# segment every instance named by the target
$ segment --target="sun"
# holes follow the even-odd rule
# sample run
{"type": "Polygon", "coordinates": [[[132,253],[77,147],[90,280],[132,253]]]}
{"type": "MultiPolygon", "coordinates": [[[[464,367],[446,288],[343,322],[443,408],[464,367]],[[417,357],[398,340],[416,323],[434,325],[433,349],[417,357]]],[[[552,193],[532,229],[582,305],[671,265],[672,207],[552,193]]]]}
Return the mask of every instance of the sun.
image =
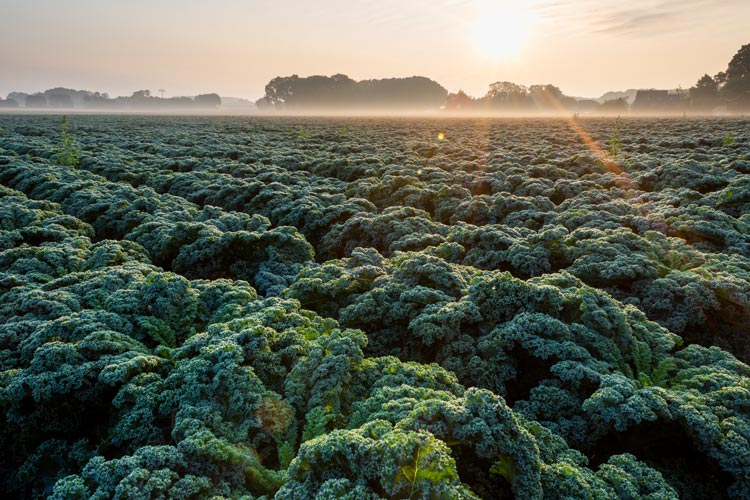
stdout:
{"type": "Polygon", "coordinates": [[[468,24],[469,36],[473,44],[482,56],[498,61],[509,61],[518,59],[529,38],[530,32],[535,20],[534,12],[531,6],[532,2],[519,0],[501,0],[497,1],[477,1],[476,18],[468,24]]]}

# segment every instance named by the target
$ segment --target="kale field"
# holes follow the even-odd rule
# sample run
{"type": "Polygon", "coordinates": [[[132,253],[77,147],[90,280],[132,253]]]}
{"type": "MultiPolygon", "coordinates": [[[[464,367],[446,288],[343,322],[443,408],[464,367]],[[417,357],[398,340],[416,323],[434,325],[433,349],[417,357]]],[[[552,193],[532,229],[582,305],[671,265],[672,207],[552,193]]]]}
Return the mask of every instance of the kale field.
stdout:
{"type": "Polygon", "coordinates": [[[372,119],[73,116],[62,134],[60,116],[0,115],[0,498],[324,500],[407,499],[750,499],[750,123],[749,119],[372,119]]]}

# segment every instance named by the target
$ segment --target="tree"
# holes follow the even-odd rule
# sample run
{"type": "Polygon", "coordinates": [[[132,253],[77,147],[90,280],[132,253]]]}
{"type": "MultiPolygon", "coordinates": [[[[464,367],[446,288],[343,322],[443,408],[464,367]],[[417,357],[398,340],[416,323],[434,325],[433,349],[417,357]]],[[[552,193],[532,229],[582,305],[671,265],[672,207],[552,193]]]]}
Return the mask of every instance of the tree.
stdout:
{"type": "Polygon", "coordinates": [[[538,85],[529,86],[529,95],[534,104],[537,109],[542,110],[563,111],[571,107],[575,104],[575,100],[564,95],[562,91],[556,86],[550,84],[538,85]]]}
{"type": "Polygon", "coordinates": [[[220,96],[215,93],[206,94],[198,95],[194,98],[195,105],[202,107],[216,107],[220,106],[222,102],[220,96]]]}
{"type": "Polygon", "coordinates": [[[276,104],[271,98],[266,96],[256,100],[255,104],[258,109],[262,111],[266,111],[274,109],[276,104]]]}
{"type": "Polygon", "coordinates": [[[131,97],[136,99],[145,98],[150,98],[151,94],[150,90],[140,90],[134,92],[131,97]]]}
{"type": "Polygon", "coordinates": [[[691,106],[696,109],[709,110],[716,106],[719,101],[718,82],[707,74],[706,74],[699,79],[695,86],[691,87],[689,91],[691,106]]]}
{"type": "Polygon", "coordinates": [[[492,108],[516,110],[528,108],[532,105],[532,101],[529,95],[528,90],[525,86],[506,81],[500,81],[490,84],[489,89],[484,98],[485,102],[492,108]]]}
{"type": "Polygon", "coordinates": [[[317,75],[301,78],[297,75],[286,77],[275,77],[265,87],[266,95],[255,103],[259,109],[337,109],[355,108],[364,109],[436,109],[445,104],[448,91],[436,82],[424,77],[393,78],[356,81],[343,74],[329,76],[317,75]]]}
{"type": "Polygon", "coordinates": [[[85,96],[83,101],[84,103],[84,107],[99,107],[107,105],[112,103],[112,100],[107,93],[94,92],[93,94],[85,96]]]}
{"type": "Polygon", "coordinates": [[[731,107],[745,108],[750,107],[750,44],[746,44],[737,52],[730,62],[724,75],[720,73],[717,77],[721,76],[719,80],[722,84],[720,92],[731,107]]]}
{"type": "Polygon", "coordinates": [[[35,94],[33,95],[29,95],[26,99],[26,107],[30,108],[34,108],[47,107],[47,98],[42,94],[35,94]]]}
{"type": "Polygon", "coordinates": [[[276,108],[282,108],[293,93],[292,89],[299,78],[299,76],[295,74],[288,77],[274,77],[265,87],[265,97],[258,101],[258,108],[265,107],[265,106],[259,102],[264,100],[269,105],[276,108]]]}
{"type": "Polygon", "coordinates": [[[51,107],[62,108],[73,108],[74,104],[71,96],[67,94],[63,94],[53,93],[48,96],[48,102],[51,107]]]}
{"type": "Polygon", "coordinates": [[[7,96],[7,100],[14,100],[20,106],[26,106],[26,100],[28,96],[28,94],[27,93],[19,92],[12,92],[7,96]]]}
{"type": "Polygon", "coordinates": [[[627,112],[629,108],[627,98],[623,97],[619,97],[621,98],[612,99],[605,101],[601,106],[601,110],[607,113],[614,112],[627,112]]]}
{"type": "Polygon", "coordinates": [[[469,96],[462,90],[460,90],[456,93],[452,93],[447,96],[447,100],[446,109],[453,111],[467,111],[471,110],[473,99],[469,96]]]}
{"type": "Polygon", "coordinates": [[[436,82],[424,77],[415,76],[406,78],[393,78],[361,81],[357,83],[356,96],[360,106],[368,108],[431,109],[437,109],[445,104],[448,93],[446,89],[436,82]]]}
{"type": "Polygon", "coordinates": [[[723,71],[718,73],[714,76],[714,80],[716,81],[718,86],[721,87],[726,83],[727,77],[726,72],[723,71]]]}
{"type": "Polygon", "coordinates": [[[729,63],[726,73],[728,82],[735,80],[745,79],[750,78],[750,44],[746,44],[738,51],[729,63]]]}

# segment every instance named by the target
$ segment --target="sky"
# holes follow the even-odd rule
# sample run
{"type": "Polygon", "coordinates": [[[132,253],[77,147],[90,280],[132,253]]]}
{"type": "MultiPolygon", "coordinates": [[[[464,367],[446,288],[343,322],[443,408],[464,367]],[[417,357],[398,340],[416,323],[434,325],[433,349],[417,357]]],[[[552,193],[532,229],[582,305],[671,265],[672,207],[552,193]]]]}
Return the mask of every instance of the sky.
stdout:
{"type": "Polygon", "coordinates": [[[211,92],[254,100],[263,96],[265,83],[276,76],[344,73],[356,80],[419,75],[434,79],[453,92],[461,89],[474,96],[482,96],[491,82],[505,80],[526,85],[553,83],[567,95],[595,97],[613,89],[690,87],[705,73],[712,75],[725,69],[730,59],[743,44],[750,43],[750,0],[376,0],[211,0],[0,0],[0,97],[12,91],[35,92],[58,86],[107,92],[112,96],[129,95],[137,89],[166,89],[165,96],[188,95],[211,92]]]}

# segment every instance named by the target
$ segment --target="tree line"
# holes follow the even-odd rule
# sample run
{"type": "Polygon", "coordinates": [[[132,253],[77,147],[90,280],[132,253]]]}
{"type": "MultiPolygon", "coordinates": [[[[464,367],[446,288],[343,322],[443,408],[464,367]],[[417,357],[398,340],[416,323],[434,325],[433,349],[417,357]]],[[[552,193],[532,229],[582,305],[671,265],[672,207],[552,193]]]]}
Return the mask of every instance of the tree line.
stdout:
{"type": "Polygon", "coordinates": [[[448,95],[447,90],[438,83],[425,77],[417,76],[405,78],[392,78],[356,81],[345,75],[299,77],[297,74],[286,77],[275,77],[266,85],[264,97],[255,102],[260,110],[274,109],[279,110],[338,109],[372,108],[424,110],[436,109],[443,105],[448,95]]]}
{"type": "Polygon", "coordinates": [[[713,77],[705,73],[690,90],[690,97],[692,105],[701,109],[710,109],[718,105],[727,105],[728,107],[746,110],[750,108],[750,44],[746,44],[737,52],[728,65],[727,70],[720,72],[713,77]]]}
{"type": "Polygon", "coordinates": [[[297,75],[273,78],[265,87],[265,95],[255,103],[260,110],[294,111],[367,109],[432,110],[495,112],[593,112],[612,113],[662,111],[694,111],[705,112],[723,106],[732,111],[750,110],[750,43],[743,46],[731,60],[726,70],[712,77],[704,74],[690,90],[639,90],[632,101],[625,96],[605,100],[579,99],[565,95],[560,88],[551,84],[522,85],[508,81],[493,82],[484,96],[474,98],[461,90],[451,94],[438,83],[425,77],[394,78],[356,81],[345,75],[301,77],[297,75]]]}
{"type": "MultiPolygon", "coordinates": [[[[374,110],[397,111],[434,111],[439,109],[462,112],[592,112],[618,114],[630,111],[641,112],[709,112],[719,108],[741,112],[750,110],[750,44],[745,44],[733,57],[725,70],[712,77],[705,73],[689,90],[639,90],[632,101],[626,97],[607,99],[579,99],[565,95],[561,89],[551,84],[538,84],[527,86],[507,81],[498,81],[490,84],[485,96],[473,97],[461,90],[452,94],[436,81],[420,76],[356,81],[344,74],[275,77],[265,87],[265,95],[255,102],[259,110],[288,112],[374,110]]],[[[32,94],[13,92],[4,100],[0,98],[0,107],[63,108],[209,109],[221,106],[222,100],[218,94],[212,93],[189,97],[164,98],[155,96],[148,90],[140,90],[127,97],[111,97],[106,93],[60,88],[32,94]]]]}
{"type": "Polygon", "coordinates": [[[41,92],[30,94],[22,92],[11,92],[5,100],[0,99],[0,107],[13,108],[21,107],[32,108],[82,108],[107,109],[111,108],[164,109],[193,109],[197,108],[206,109],[215,108],[221,105],[221,97],[215,93],[202,94],[194,97],[177,97],[165,98],[152,95],[151,90],[138,90],[130,96],[111,97],[106,93],[94,92],[86,90],[77,90],[58,87],[41,92]]]}

